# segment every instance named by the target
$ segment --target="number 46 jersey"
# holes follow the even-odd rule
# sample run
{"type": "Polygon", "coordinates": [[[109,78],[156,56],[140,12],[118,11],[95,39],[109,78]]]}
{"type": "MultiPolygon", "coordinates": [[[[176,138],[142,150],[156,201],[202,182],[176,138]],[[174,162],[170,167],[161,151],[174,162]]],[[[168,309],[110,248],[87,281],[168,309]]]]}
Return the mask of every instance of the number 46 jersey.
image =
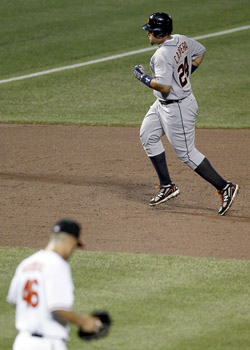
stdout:
{"type": "Polygon", "coordinates": [[[21,262],[17,268],[14,276],[11,282],[7,298],[8,302],[16,306],[16,318],[15,322],[16,328],[20,331],[25,331],[31,334],[35,333],[43,335],[44,337],[53,338],[68,339],[69,335],[68,327],[64,324],[60,323],[53,318],[52,312],[56,310],[72,310],[74,299],[74,287],[72,279],[71,270],[69,264],[59,255],[52,251],[41,250],[37,252],[21,262]]]}
{"type": "Polygon", "coordinates": [[[183,35],[176,34],[172,35],[172,39],[168,40],[161,44],[152,57],[150,63],[152,74],[159,84],[172,86],[172,88],[167,96],[158,91],[154,90],[155,97],[161,100],[169,99],[170,100],[178,100],[187,97],[192,91],[190,81],[192,62],[194,60],[198,57],[203,55],[206,50],[204,46],[195,40],[183,35]]]}

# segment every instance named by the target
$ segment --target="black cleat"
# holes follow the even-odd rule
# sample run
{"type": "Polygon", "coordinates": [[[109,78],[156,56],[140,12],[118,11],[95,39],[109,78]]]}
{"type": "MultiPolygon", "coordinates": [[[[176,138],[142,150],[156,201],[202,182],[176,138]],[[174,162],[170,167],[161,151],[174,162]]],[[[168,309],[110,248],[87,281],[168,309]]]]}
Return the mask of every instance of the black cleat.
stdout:
{"type": "Polygon", "coordinates": [[[228,210],[232,204],[234,200],[239,189],[239,186],[236,184],[232,184],[230,181],[223,190],[218,190],[217,192],[222,202],[218,212],[220,215],[224,215],[228,210]]]}
{"type": "Polygon", "coordinates": [[[178,195],[180,192],[177,186],[173,183],[170,184],[166,186],[160,186],[159,192],[158,192],[157,196],[151,199],[149,203],[150,206],[155,206],[168,200],[178,195]]]}

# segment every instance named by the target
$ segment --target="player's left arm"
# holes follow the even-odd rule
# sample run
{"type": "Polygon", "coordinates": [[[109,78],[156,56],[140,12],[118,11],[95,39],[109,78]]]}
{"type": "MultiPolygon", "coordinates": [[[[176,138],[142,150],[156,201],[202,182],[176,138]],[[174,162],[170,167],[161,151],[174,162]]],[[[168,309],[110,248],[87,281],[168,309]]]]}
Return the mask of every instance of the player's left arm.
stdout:
{"type": "Polygon", "coordinates": [[[191,74],[197,69],[202,62],[205,56],[205,51],[201,56],[197,57],[193,60],[192,61],[191,74]]]}
{"type": "Polygon", "coordinates": [[[79,315],[73,311],[67,310],[54,310],[52,313],[55,319],[56,320],[61,323],[72,323],[78,325],[82,329],[88,332],[97,332],[102,326],[102,324],[98,318],[93,316],[89,314],[85,314],[82,316],[79,315]]]}
{"type": "Polygon", "coordinates": [[[191,62],[192,60],[191,73],[191,74],[197,69],[202,62],[204,58],[206,52],[206,48],[200,43],[193,39],[189,38],[187,38],[188,43],[192,53],[191,62]]]}

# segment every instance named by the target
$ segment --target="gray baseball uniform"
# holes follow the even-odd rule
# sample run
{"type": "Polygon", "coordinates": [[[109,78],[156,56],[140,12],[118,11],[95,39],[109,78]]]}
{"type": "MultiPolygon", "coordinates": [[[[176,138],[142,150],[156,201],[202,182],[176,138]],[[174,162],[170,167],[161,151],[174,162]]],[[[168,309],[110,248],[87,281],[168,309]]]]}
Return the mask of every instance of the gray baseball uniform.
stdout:
{"type": "Polygon", "coordinates": [[[191,89],[190,76],[201,63],[205,54],[205,47],[196,41],[183,35],[171,35],[173,28],[172,17],[165,12],[157,12],[150,15],[146,24],[141,27],[146,31],[151,45],[158,44],[158,48],[151,59],[150,65],[153,77],[147,75],[142,65],[136,65],[133,72],[136,79],[154,90],[154,94],[157,99],[150,108],[143,121],[140,132],[141,142],[157,173],[160,183],[158,194],[150,200],[149,205],[155,206],[179,195],[179,189],[172,180],[169,174],[163,145],[160,138],[165,134],[180,160],[185,163],[205,180],[216,188],[221,199],[219,214],[224,215],[230,207],[238,191],[238,185],[227,181],[215,170],[207,158],[195,148],[195,122],[198,110],[198,106],[191,89]]]}
{"type": "Polygon", "coordinates": [[[161,44],[152,57],[150,63],[152,74],[159,84],[172,86],[169,94],[165,95],[158,91],[152,91],[157,99],[150,108],[145,117],[141,126],[140,137],[143,146],[148,156],[153,157],[165,151],[161,139],[161,137],[165,134],[175,151],[178,158],[192,169],[196,169],[206,157],[195,148],[195,121],[198,110],[197,102],[192,92],[190,81],[192,61],[204,54],[206,50],[204,46],[187,36],[175,34],[170,40],[167,40],[161,44]]]}

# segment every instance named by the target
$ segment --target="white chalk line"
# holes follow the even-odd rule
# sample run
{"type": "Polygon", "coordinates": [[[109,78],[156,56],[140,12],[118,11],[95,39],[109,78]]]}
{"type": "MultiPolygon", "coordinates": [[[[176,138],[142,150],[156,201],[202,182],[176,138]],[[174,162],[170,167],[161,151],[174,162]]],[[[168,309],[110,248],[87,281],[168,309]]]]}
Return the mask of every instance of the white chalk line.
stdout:
{"type": "MultiPolygon", "coordinates": [[[[76,64],[64,66],[47,70],[29,74],[11,78],[0,80],[0,84],[26,79],[39,76],[51,74],[53,73],[62,71],[81,67],[113,60],[137,54],[143,53],[148,51],[155,50],[155,47],[150,47],[148,48],[140,49],[127,52],[102,58],[88,61],[76,64]]],[[[246,25],[240,27],[234,28],[227,30],[222,31],[203,35],[194,37],[192,38],[196,40],[204,39],[212,37],[220,36],[221,35],[225,35],[239,31],[250,29],[250,25],[246,25]]]]}

